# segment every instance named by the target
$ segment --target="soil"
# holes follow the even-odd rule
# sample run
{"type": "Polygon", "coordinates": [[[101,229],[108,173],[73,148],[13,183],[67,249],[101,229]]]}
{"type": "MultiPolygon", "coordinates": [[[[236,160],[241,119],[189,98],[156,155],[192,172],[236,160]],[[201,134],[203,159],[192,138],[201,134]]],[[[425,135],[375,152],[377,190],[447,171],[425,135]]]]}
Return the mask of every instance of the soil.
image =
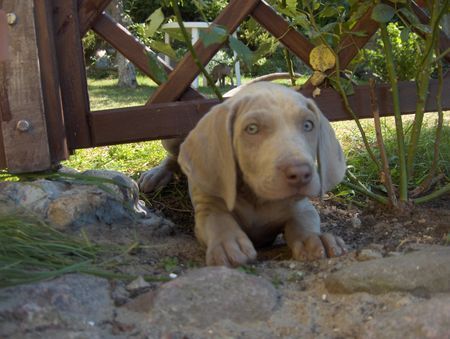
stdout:
{"type": "MultiPolygon", "coordinates": [[[[177,277],[185,277],[204,266],[205,251],[196,240],[193,232],[194,220],[186,183],[183,178],[175,178],[166,188],[148,198],[147,205],[154,211],[173,221],[174,226],[157,229],[143,225],[92,225],[83,230],[90,240],[115,247],[123,244],[125,249],[134,243],[140,244],[126,256],[121,256],[111,262],[118,272],[156,278],[153,282],[130,287],[129,282],[112,280],[109,284],[100,281],[99,293],[107,289],[105,296],[112,304],[104,313],[105,320],[95,325],[60,324],[42,319],[43,323],[25,322],[18,318],[11,321],[5,318],[11,331],[5,328],[6,333],[17,333],[13,338],[25,337],[68,337],[74,327],[82,337],[118,337],[183,338],[232,337],[255,338],[294,337],[361,338],[373,330],[377,338],[381,332],[388,337],[424,337],[410,325],[411,319],[422,329],[435,326],[437,322],[442,333],[447,333],[449,296],[445,286],[436,297],[420,288],[411,292],[393,290],[385,294],[369,293],[334,294],[324,285],[325,277],[360,261],[381,258],[386,261],[396,253],[400,256],[418,245],[448,245],[450,230],[450,193],[433,202],[402,213],[395,212],[374,206],[363,210],[353,205],[341,203],[331,199],[313,202],[321,215],[322,230],[341,236],[348,245],[349,254],[342,257],[307,263],[301,263],[291,260],[291,255],[281,235],[272,246],[258,250],[258,263],[239,269],[263,278],[274,286],[279,296],[276,308],[268,321],[246,322],[245,326],[225,321],[211,325],[211,328],[177,327],[178,323],[153,323],[159,313],[164,321],[166,312],[176,310],[180,305],[174,300],[175,306],[162,306],[152,300],[163,291],[177,290],[177,284],[165,283],[177,277]],[[362,249],[369,249],[376,256],[368,259],[361,259],[362,249]],[[392,331],[385,333],[385,326],[392,319],[392,331]],[[50,332],[56,328],[59,335],[50,332]]],[[[45,298],[42,310],[58,308],[58,317],[68,312],[48,302],[45,298]]],[[[5,304],[3,314],[16,314],[14,307],[10,312],[5,304]]],[[[8,295],[21,295],[21,289],[11,290],[8,295]]],[[[46,291],[56,288],[45,285],[36,291],[46,291]]],[[[226,311],[218,309],[218,317],[227,316],[226,311]]],[[[29,305],[20,305],[18,309],[23,313],[29,305]]],[[[0,306],[0,338],[3,334],[1,327],[2,311],[0,306]]],[[[94,295],[86,300],[98,300],[98,296],[94,295]]],[[[433,280],[433,273],[423,275],[433,280]]],[[[63,284],[58,280],[54,280],[53,285],[63,284]]],[[[444,272],[444,284],[449,273],[444,272]]],[[[224,299],[230,291],[227,285],[224,299]]]]}
{"type": "MultiPolygon", "coordinates": [[[[375,243],[383,246],[385,251],[398,251],[410,244],[448,244],[450,233],[450,194],[447,194],[433,201],[402,212],[391,210],[383,206],[373,205],[363,209],[346,202],[338,202],[332,199],[317,200],[313,202],[321,217],[321,231],[330,232],[343,238],[350,250],[357,250],[375,243]]],[[[177,225],[177,231],[188,236],[193,236],[194,215],[188,194],[186,178],[176,178],[166,188],[149,198],[150,205],[160,211],[177,225]]],[[[266,258],[265,251],[274,252],[275,258],[267,257],[267,258],[284,260],[288,259],[282,247],[286,247],[282,241],[278,241],[268,249],[263,249],[261,254],[266,258]]]]}
{"type": "MultiPolygon", "coordinates": [[[[356,252],[363,248],[374,246],[384,253],[403,250],[412,244],[432,244],[447,245],[450,240],[450,195],[446,195],[435,201],[418,207],[410,211],[399,213],[375,206],[364,210],[352,205],[337,202],[333,200],[313,201],[320,214],[322,223],[322,231],[330,232],[343,238],[350,252],[356,252]]],[[[131,229],[127,227],[112,226],[111,232],[95,227],[87,231],[92,240],[105,243],[128,245],[138,240],[140,248],[132,252],[133,255],[129,257],[126,265],[120,265],[120,270],[127,273],[166,276],[170,273],[180,274],[188,268],[204,266],[205,249],[195,240],[194,229],[194,216],[188,194],[187,184],[184,178],[175,178],[166,188],[147,198],[147,204],[154,211],[174,222],[173,229],[163,231],[161,235],[155,237],[155,231],[142,227],[131,229]]],[[[290,252],[281,235],[272,246],[258,250],[258,262],[255,266],[292,259],[290,252]]]]}

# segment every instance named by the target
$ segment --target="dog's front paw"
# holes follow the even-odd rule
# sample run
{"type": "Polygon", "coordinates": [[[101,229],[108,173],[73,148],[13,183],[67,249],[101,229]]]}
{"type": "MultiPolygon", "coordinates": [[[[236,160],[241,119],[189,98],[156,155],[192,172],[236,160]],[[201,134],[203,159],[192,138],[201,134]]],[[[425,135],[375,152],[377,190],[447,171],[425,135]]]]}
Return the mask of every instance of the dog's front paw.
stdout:
{"type": "Polygon", "coordinates": [[[329,257],[336,257],[345,254],[347,251],[345,243],[339,236],[335,236],[329,233],[325,233],[321,234],[311,233],[294,242],[292,248],[292,252],[294,259],[302,261],[309,261],[329,257]]]}
{"type": "Polygon", "coordinates": [[[173,171],[169,167],[164,164],[155,167],[141,174],[140,178],[138,180],[138,185],[141,192],[148,193],[152,192],[164,187],[168,184],[171,179],[173,175],[173,171]]]}
{"type": "Polygon", "coordinates": [[[246,235],[242,235],[233,236],[225,239],[215,241],[208,246],[206,256],[206,262],[208,266],[222,266],[235,267],[256,261],[257,253],[253,245],[246,235]]]}

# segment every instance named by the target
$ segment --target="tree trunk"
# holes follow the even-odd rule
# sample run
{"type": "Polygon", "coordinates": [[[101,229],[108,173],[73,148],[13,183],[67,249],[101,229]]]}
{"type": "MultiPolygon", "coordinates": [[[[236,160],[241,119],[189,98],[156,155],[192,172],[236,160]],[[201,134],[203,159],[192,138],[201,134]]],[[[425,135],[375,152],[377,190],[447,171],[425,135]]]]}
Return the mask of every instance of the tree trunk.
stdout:
{"type": "MultiPolygon", "coordinates": [[[[134,65],[121,54],[122,53],[117,52],[116,58],[116,62],[118,67],[118,87],[124,87],[135,88],[137,87],[136,72],[134,65]]],[[[110,11],[112,17],[119,23],[126,27],[131,23],[130,18],[125,15],[123,9],[123,5],[122,0],[113,0],[107,9],[110,11]]]]}

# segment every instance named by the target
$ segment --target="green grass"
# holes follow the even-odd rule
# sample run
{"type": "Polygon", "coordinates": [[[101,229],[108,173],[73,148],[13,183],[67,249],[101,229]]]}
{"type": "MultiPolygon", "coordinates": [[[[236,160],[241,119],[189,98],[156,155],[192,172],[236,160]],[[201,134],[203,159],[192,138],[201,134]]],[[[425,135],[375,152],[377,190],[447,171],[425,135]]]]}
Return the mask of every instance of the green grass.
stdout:
{"type": "MultiPolygon", "coordinates": [[[[95,169],[116,170],[125,173],[131,177],[136,178],[144,171],[160,163],[166,155],[166,152],[159,141],[152,141],[129,144],[117,145],[78,150],[62,165],[82,171],[90,169],[95,169]]],[[[92,110],[101,110],[122,107],[136,106],[145,104],[149,97],[157,88],[156,84],[146,76],[138,75],[137,80],[139,85],[137,89],[120,88],[116,86],[118,79],[88,79],[88,88],[90,99],[90,105],[92,110]]],[[[213,91],[207,87],[200,87],[199,91],[203,94],[209,97],[214,97],[213,91]]],[[[228,85],[221,89],[223,94],[232,88],[228,85]]],[[[289,80],[278,80],[275,82],[288,84],[289,80]]],[[[247,82],[252,79],[243,77],[242,84],[247,82]]]]}
{"type": "MultiPolygon", "coordinates": [[[[366,185],[370,187],[375,191],[384,192],[384,188],[381,183],[380,179],[380,175],[376,166],[371,160],[363,144],[355,123],[352,121],[332,123],[343,148],[350,170],[366,185]]],[[[437,118],[436,113],[426,113],[425,117],[418,149],[415,168],[415,179],[410,182],[410,189],[417,187],[427,174],[433,158],[435,134],[435,127],[437,118]]],[[[394,117],[381,118],[382,123],[383,135],[394,184],[399,182],[399,166],[397,156],[397,150],[394,117]]],[[[442,133],[439,156],[438,174],[444,174],[448,183],[450,174],[450,110],[444,113],[444,125],[442,133]]],[[[379,157],[379,151],[377,145],[375,132],[372,119],[366,119],[361,122],[367,134],[369,144],[373,146],[374,153],[379,157]]],[[[405,131],[409,132],[413,119],[413,115],[405,115],[403,119],[405,131]]]]}
{"type": "MultiPolygon", "coordinates": [[[[115,272],[114,267],[121,261],[118,259],[136,248],[137,244],[131,244],[128,248],[111,245],[106,246],[91,243],[86,236],[77,238],[58,231],[38,219],[22,216],[0,216],[0,287],[4,287],[54,278],[67,273],[79,272],[107,278],[114,278],[124,280],[131,280],[137,277],[115,272]]],[[[165,281],[165,278],[150,276],[144,278],[150,281],[165,281]]]]}
{"type": "MultiPolygon", "coordinates": [[[[158,164],[165,157],[166,152],[159,141],[137,143],[102,147],[76,151],[64,165],[80,170],[93,169],[107,169],[121,171],[135,178],[142,172],[158,164]]],[[[135,90],[126,89],[116,87],[116,79],[92,80],[88,81],[91,104],[93,110],[139,105],[144,104],[151,93],[156,90],[156,85],[146,77],[138,76],[139,87],[135,90]]],[[[379,173],[366,152],[360,136],[353,121],[346,121],[333,124],[347,157],[348,164],[353,167],[352,171],[364,182],[376,187],[380,187],[379,173]]],[[[422,136],[419,147],[416,171],[418,181],[425,175],[432,159],[434,138],[435,113],[430,113],[426,115],[422,136]]],[[[390,158],[394,180],[398,177],[398,168],[396,160],[396,142],[393,118],[382,118],[384,136],[387,150],[390,158]]],[[[443,134],[441,145],[439,170],[448,176],[450,172],[450,112],[446,112],[443,134]]],[[[362,121],[370,142],[376,149],[376,142],[372,119],[366,119],[362,121]]],[[[200,92],[212,97],[212,91],[208,88],[199,87],[200,92]]],[[[405,116],[404,121],[406,125],[411,123],[413,116],[405,116]]],[[[243,78],[243,84],[252,79],[243,78]]],[[[223,92],[229,91],[229,87],[222,88],[223,92]]],[[[280,80],[279,83],[288,83],[288,80],[280,80]]],[[[378,155],[378,149],[374,151],[378,155]]]]}

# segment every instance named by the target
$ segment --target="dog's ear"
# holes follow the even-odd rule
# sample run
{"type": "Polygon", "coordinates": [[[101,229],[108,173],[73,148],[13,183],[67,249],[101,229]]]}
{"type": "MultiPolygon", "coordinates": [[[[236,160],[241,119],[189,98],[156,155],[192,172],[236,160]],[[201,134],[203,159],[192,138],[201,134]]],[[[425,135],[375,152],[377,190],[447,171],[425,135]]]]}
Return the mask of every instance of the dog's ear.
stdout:
{"type": "Polygon", "coordinates": [[[312,99],[308,99],[307,106],[319,116],[320,122],[318,140],[317,159],[319,170],[319,174],[321,182],[321,195],[330,190],[339,183],[341,182],[344,177],[346,170],[346,164],[344,155],[341,147],[335,135],[335,133],[330,123],[312,99]]]}
{"type": "Polygon", "coordinates": [[[206,193],[223,199],[229,211],[234,209],[236,197],[236,166],[232,143],[233,113],[230,107],[225,102],[212,108],[198,123],[194,129],[190,132],[181,146],[178,161],[183,171],[188,177],[189,181],[194,185],[198,187],[206,193]]]}

